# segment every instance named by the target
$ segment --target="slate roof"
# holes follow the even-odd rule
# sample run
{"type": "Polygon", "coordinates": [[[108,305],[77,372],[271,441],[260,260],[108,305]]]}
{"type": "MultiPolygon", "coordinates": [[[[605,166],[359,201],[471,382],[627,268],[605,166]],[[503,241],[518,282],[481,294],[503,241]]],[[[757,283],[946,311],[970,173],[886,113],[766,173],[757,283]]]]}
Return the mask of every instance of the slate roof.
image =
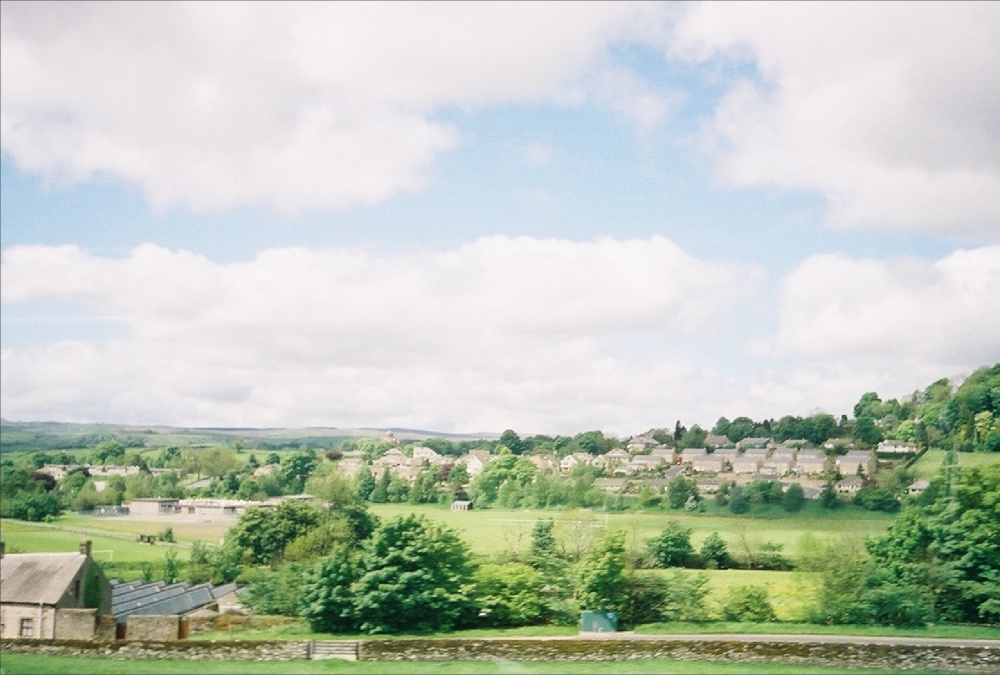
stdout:
{"type": "Polygon", "coordinates": [[[87,560],[87,555],[75,553],[46,553],[5,555],[0,561],[0,595],[4,603],[42,603],[55,606],[62,598],[73,580],[87,560]]]}
{"type": "Polygon", "coordinates": [[[210,604],[219,598],[237,589],[236,583],[216,585],[209,582],[193,585],[185,581],[167,585],[162,581],[147,583],[132,582],[124,583],[115,581],[112,587],[112,599],[111,612],[119,622],[125,622],[130,615],[183,615],[210,604]]]}

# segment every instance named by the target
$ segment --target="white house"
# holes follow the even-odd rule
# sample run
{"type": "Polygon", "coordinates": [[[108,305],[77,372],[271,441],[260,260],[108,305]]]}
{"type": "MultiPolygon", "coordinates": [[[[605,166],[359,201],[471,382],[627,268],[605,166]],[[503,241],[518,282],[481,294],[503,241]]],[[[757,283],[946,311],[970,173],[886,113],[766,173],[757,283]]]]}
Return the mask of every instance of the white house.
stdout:
{"type": "Polygon", "coordinates": [[[592,463],[593,457],[586,453],[573,453],[563,458],[560,463],[560,469],[564,472],[569,472],[578,464],[583,464],[588,465],[592,463]]]}
{"type": "Polygon", "coordinates": [[[470,453],[465,459],[466,471],[470,477],[475,477],[481,474],[486,463],[478,456],[473,455],[470,453]]]}
{"type": "Polygon", "coordinates": [[[918,451],[915,444],[911,442],[888,439],[879,443],[877,447],[877,452],[881,454],[892,455],[905,455],[914,454],[918,451]]]}

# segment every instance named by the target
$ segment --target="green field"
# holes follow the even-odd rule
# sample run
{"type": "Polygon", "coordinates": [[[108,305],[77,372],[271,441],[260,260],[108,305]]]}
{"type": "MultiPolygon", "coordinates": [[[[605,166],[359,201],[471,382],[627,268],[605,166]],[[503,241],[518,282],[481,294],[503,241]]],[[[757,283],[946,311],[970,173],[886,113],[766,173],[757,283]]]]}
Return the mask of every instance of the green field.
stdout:
{"type": "Polygon", "coordinates": [[[210,662],[167,660],[146,661],[17,654],[4,654],[0,672],[4,675],[195,675],[240,674],[283,675],[342,674],[346,675],[407,674],[499,674],[508,673],[632,675],[649,673],[676,674],[803,674],[912,673],[912,670],[860,669],[768,663],[736,663],[717,661],[686,661],[666,659],[642,659],[612,662],[527,662],[505,661],[389,662],[324,660],[274,661],[214,661],[210,662]]]}
{"type": "MultiPolygon", "coordinates": [[[[943,450],[928,450],[912,465],[911,469],[916,477],[929,480],[934,478],[941,467],[948,452],[943,450]]],[[[993,453],[981,453],[956,453],[955,456],[959,467],[965,468],[972,467],[980,467],[1000,463],[1000,455],[993,453]]]]}
{"type": "MultiPolygon", "coordinates": [[[[692,529],[692,543],[697,549],[710,533],[717,532],[727,543],[732,553],[739,554],[741,547],[767,541],[781,544],[785,555],[794,557],[804,536],[810,535],[819,539],[858,538],[884,533],[893,516],[846,505],[834,510],[823,510],[812,504],[797,514],[787,514],[778,507],[762,514],[737,516],[726,513],[674,511],[635,513],[608,513],[586,510],[486,510],[452,511],[445,505],[374,504],[369,510],[383,520],[411,513],[424,515],[457,531],[476,554],[491,556],[501,554],[524,554],[530,545],[532,527],[539,520],[554,519],[556,537],[568,551],[588,543],[608,527],[626,530],[629,547],[641,548],[646,540],[658,535],[670,520],[692,529]]],[[[137,534],[157,534],[169,526],[181,546],[199,542],[216,545],[234,522],[148,521],[117,517],[96,517],[65,514],[52,523],[28,523],[6,519],[0,522],[8,549],[29,552],[76,550],[81,538],[93,538],[95,550],[114,549],[114,560],[146,561],[157,558],[156,548],[136,543],[137,534]]]]}
{"type": "MultiPolygon", "coordinates": [[[[409,513],[423,514],[458,531],[476,554],[487,556],[516,556],[525,554],[530,546],[532,528],[539,519],[554,519],[557,539],[569,552],[580,549],[607,528],[624,528],[633,554],[642,553],[645,540],[657,535],[671,519],[693,529],[692,542],[696,549],[710,532],[717,532],[728,542],[731,553],[739,555],[741,547],[768,541],[783,544],[785,554],[793,558],[803,537],[810,535],[820,538],[861,537],[884,532],[892,517],[849,507],[834,510],[789,514],[777,509],[765,517],[700,514],[678,511],[651,513],[606,514],[588,511],[492,510],[453,511],[443,506],[392,504],[373,505],[370,510],[383,520],[409,513]]],[[[104,565],[107,575],[127,581],[141,577],[141,565],[151,563],[158,574],[168,550],[177,550],[179,559],[186,562],[192,542],[217,545],[233,521],[215,523],[146,521],[113,517],[94,517],[68,514],[51,523],[30,523],[6,519],[0,522],[0,528],[8,552],[76,552],[82,539],[91,539],[94,559],[104,565]],[[159,534],[169,525],[178,543],[140,544],[136,540],[138,534],[159,534]]],[[[722,597],[732,585],[766,585],[780,620],[800,621],[810,593],[806,574],[757,570],[708,570],[711,604],[722,597]]]]}
{"type": "Polygon", "coordinates": [[[445,506],[413,506],[405,504],[377,504],[370,507],[372,513],[386,519],[402,514],[414,513],[423,514],[458,531],[476,553],[490,555],[505,552],[525,552],[530,544],[532,527],[538,519],[554,519],[556,538],[568,549],[574,549],[576,542],[584,543],[606,528],[620,528],[626,530],[628,546],[642,548],[644,541],[658,535],[669,521],[676,521],[693,530],[691,540],[696,550],[710,533],[717,532],[727,543],[731,552],[738,553],[741,546],[767,541],[781,544],[786,555],[794,556],[804,536],[811,535],[819,539],[835,539],[843,537],[864,537],[884,533],[894,516],[845,505],[835,510],[824,510],[812,503],[797,514],[789,514],[777,507],[758,515],[735,516],[726,512],[693,513],[685,511],[663,511],[643,513],[607,513],[585,510],[558,511],[534,510],[489,510],[451,511],[445,506]]]}

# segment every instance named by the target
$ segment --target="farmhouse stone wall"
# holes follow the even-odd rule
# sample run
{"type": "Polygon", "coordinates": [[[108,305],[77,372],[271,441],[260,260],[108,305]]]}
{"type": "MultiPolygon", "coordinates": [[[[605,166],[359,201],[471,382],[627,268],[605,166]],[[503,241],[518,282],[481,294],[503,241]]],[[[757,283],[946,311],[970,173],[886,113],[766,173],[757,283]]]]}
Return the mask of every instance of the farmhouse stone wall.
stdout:
{"type": "Polygon", "coordinates": [[[86,640],[94,637],[96,633],[97,619],[96,609],[61,608],[56,610],[55,635],[56,639],[86,640]]]}
{"type": "MultiPolygon", "coordinates": [[[[695,640],[644,636],[607,638],[369,639],[359,641],[358,661],[453,661],[457,660],[522,661],[621,661],[646,658],[740,662],[776,662],[800,665],[822,665],[870,668],[957,671],[964,673],[1000,673],[1000,642],[990,641],[975,645],[893,645],[874,642],[833,643],[810,641],[727,639],[695,640]]],[[[108,643],[49,640],[3,640],[3,652],[22,652],[129,659],[171,659],[275,661],[304,659],[313,653],[309,641],[163,641],[120,641],[108,643]]]]}
{"type": "Polygon", "coordinates": [[[181,617],[174,615],[132,615],[128,617],[126,638],[130,641],[173,641],[179,639],[180,623],[181,617]]]}

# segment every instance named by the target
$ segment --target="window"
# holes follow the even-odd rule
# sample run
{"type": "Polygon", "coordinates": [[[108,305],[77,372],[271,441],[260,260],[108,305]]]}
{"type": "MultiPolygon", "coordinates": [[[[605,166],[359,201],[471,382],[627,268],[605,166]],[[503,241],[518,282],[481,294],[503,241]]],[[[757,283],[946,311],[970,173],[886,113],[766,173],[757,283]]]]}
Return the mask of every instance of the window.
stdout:
{"type": "Polygon", "coordinates": [[[20,621],[20,637],[33,637],[33,619],[29,618],[22,618],[20,621]]]}

